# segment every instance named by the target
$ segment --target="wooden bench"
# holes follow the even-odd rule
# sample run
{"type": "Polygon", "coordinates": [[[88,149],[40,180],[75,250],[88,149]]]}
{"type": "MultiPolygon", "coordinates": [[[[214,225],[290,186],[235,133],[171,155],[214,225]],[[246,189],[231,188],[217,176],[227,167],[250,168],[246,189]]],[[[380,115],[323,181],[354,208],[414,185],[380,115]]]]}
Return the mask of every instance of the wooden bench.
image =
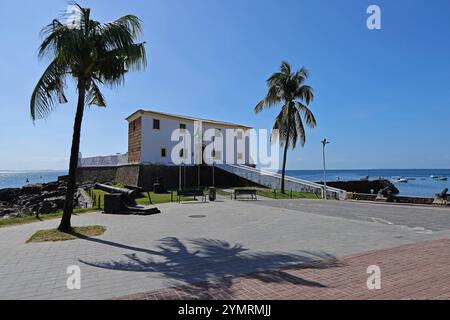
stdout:
{"type": "Polygon", "coordinates": [[[177,195],[177,199],[178,203],[181,203],[181,197],[193,197],[195,201],[196,199],[197,201],[197,197],[202,197],[202,202],[204,202],[206,203],[207,196],[205,194],[203,190],[195,189],[187,189],[183,190],[178,190],[177,195]]]}
{"type": "Polygon", "coordinates": [[[235,188],[234,193],[231,194],[231,199],[233,199],[233,196],[235,200],[237,200],[237,197],[242,195],[251,196],[252,201],[253,200],[257,200],[257,190],[255,189],[236,189],[235,188]]]}

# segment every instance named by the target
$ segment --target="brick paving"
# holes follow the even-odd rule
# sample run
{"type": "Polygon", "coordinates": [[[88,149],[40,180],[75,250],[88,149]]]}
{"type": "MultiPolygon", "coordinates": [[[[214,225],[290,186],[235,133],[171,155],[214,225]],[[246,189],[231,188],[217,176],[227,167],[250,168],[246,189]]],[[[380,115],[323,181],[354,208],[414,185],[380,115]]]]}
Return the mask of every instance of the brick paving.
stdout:
{"type": "Polygon", "coordinates": [[[392,300],[403,299],[428,299],[445,300],[450,299],[450,238],[441,240],[427,241],[409,245],[358,254],[339,259],[299,265],[248,274],[241,276],[221,278],[199,283],[141,293],[118,298],[120,300],[194,300],[198,299],[227,300],[264,300],[268,299],[299,300],[309,300],[314,299],[323,300],[340,299],[344,300],[361,299],[392,300]],[[367,270],[369,265],[378,265],[381,269],[381,290],[368,290],[366,285],[368,277],[367,270]]]}

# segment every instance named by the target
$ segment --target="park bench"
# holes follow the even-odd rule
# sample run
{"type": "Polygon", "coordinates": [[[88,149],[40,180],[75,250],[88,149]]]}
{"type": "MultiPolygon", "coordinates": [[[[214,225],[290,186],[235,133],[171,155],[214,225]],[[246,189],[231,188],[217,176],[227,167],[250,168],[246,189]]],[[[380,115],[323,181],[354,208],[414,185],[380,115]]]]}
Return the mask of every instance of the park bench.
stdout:
{"type": "Polygon", "coordinates": [[[180,204],[181,200],[181,197],[193,197],[195,201],[196,199],[197,201],[197,197],[202,197],[202,202],[206,202],[207,197],[206,196],[203,190],[199,189],[186,189],[184,190],[178,190],[177,195],[177,200],[180,204]]]}
{"type": "Polygon", "coordinates": [[[245,195],[246,196],[251,196],[252,201],[253,200],[257,200],[257,190],[255,189],[236,189],[235,188],[234,193],[231,194],[231,198],[232,200],[234,196],[235,201],[238,198],[236,197],[245,195]]]}

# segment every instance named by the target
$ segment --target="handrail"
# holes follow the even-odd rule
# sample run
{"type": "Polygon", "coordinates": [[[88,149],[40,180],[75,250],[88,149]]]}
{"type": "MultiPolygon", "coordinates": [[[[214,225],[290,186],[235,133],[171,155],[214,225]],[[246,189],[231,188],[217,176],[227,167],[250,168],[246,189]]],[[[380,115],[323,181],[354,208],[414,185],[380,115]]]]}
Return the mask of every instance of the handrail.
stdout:
{"type": "MultiPolygon", "coordinates": [[[[243,165],[226,164],[222,164],[220,165],[216,165],[220,168],[221,166],[223,167],[230,166],[228,167],[239,169],[264,175],[276,177],[281,179],[282,177],[280,174],[266,170],[264,170],[258,169],[243,165]]],[[[286,176],[285,179],[287,181],[300,183],[304,185],[320,189],[323,189],[323,185],[309,181],[296,178],[288,176],[286,176]]],[[[345,191],[343,190],[332,187],[327,186],[327,191],[329,191],[339,193],[345,191]]]]}

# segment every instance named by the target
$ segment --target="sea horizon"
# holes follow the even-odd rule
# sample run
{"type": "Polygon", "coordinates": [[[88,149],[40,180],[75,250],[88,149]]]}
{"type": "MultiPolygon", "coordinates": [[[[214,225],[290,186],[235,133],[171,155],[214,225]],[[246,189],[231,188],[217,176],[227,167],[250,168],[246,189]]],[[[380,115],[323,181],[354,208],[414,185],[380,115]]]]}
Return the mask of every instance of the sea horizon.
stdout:
{"type": "MultiPolygon", "coordinates": [[[[445,177],[450,179],[450,169],[327,169],[326,174],[326,178],[327,182],[336,181],[352,181],[359,180],[368,176],[370,180],[375,180],[381,178],[391,181],[400,191],[400,195],[411,196],[416,196],[433,197],[445,188],[450,188],[450,183],[447,181],[437,181],[431,178],[432,175],[445,177]],[[400,176],[409,179],[408,183],[400,183],[397,181],[400,176]]],[[[0,189],[13,188],[20,188],[28,184],[48,183],[49,182],[57,181],[58,177],[67,174],[69,170],[46,169],[48,170],[0,170],[0,189]]],[[[287,175],[293,177],[313,182],[323,182],[323,169],[290,169],[286,171],[287,175]]]]}

